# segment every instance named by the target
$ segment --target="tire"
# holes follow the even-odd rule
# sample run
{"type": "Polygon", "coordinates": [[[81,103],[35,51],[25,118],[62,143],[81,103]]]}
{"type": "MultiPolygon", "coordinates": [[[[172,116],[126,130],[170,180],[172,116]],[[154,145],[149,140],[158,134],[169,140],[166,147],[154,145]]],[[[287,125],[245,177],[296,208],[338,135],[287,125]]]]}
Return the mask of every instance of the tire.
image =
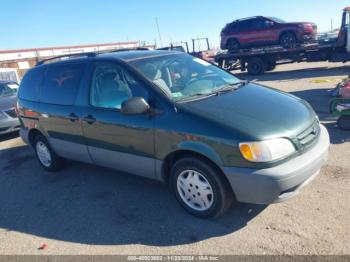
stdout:
{"type": "Polygon", "coordinates": [[[231,206],[233,199],[233,194],[227,182],[222,178],[218,171],[209,164],[196,158],[189,157],[181,159],[175,163],[171,170],[170,184],[175,194],[175,197],[185,210],[192,215],[203,218],[216,217],[222,214],[231,206]]]}
{"type": "Polygon", "coordinates": [[[224,66],[224,59],[219,59],[218,62],[219,67],[223,68],[224,66]]]}
{"type": "Polygon", "coordinates": [[[240,42],[239,44],[238,40],[234,39],[229,39],[227,43],[227,48],[230,53],[232,53],[237,52],[240,48],[240,42]]]}
{"type": "Polygon", "coordinates": [[[286,32],[288,33],[283,33],[280,38],[280,40],[279,42],[282,47],[288,49],[296,47],[297,43],[297,38],[295,34],[291,32],[286,32]]]}
{"type": "Polygon", "coordinates": [[[33,146],[36,154],[36,156],[40,164],[46,171],[53,172],[60,170],[63,166],[63,159],[58,156],[52,149],[47,140],[44,136],[40,135],[37,135],[34,140],[33,146]]]}
{"type": "Polygon", "coordinates": [[[259,75],[263,74],[266,70],[266,63],[260,58],[253,58],[248,61],[248,65],[247,69],[249,74],[252,75],[259,75]]]}
{"type": "Polygon", "coordinates": [[[266,71],[273,71],[276,67],[276,61],[270,60],[272,61],[268,61],[266,67],[266,71]]]}
{"type": "Polygon", "coordinates": [[[343,115],[345,116],[341,116],[337,121],[337,124],[339,128],[343,130],[348,131],[350,130],[350,116],[348,115],[343,115]]]}

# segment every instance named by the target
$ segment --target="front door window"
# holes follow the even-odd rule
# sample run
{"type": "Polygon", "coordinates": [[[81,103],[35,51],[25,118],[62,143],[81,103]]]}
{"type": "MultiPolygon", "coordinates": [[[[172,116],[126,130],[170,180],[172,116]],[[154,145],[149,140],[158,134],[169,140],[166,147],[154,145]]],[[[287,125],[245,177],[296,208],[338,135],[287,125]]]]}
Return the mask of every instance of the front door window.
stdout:
{"type": "Polygon", "coordinates": [[[104,64],[102,65],[97,65],[95,68],[92,83],[90,95],[90,104],[95,107],[103,108],[120,109],[123,102],[128,100],[133,97],[140,96],[145,98],[145,93],[141,91],[137,81],[134,80],[125,70],[118,66],[113,64],[104,64]]]}

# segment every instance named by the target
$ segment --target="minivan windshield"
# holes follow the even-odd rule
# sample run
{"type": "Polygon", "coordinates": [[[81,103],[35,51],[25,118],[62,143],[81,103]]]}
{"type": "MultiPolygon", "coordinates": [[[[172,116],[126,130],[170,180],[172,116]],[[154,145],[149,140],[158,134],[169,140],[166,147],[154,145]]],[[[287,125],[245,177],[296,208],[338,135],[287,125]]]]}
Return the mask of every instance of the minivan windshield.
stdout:
{"type": "Polygon", "coordinates": [[[242,82],[237,78],[225,71],[205,61],[186,54],[171,54],[169,55],[163,55],[134,60],[129,63],[156,85],[174,101],[183,101],[208,96],[220,91],[237,88],[242,82]]]}
{"type": "Polygon", "coordinates": [[[11,96],[16,94],[18,90],[18,85],[14,83],[10,83],[8,84],[0,84],[0,97],[2,97],[11,96]]]}

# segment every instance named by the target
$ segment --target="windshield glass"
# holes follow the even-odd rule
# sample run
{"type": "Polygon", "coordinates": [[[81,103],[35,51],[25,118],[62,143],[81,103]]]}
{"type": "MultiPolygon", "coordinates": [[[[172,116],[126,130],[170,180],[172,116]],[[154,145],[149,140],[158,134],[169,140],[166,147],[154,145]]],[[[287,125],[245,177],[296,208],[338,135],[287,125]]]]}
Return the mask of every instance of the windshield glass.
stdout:
{"type": "Polygon", "coordinates": [[[10,83],[12,84],[0,84],[0,97],[2,97],[14,95],[17,93],[18,89],[18,85],[14,83],[10,83]]]}
{"type": "Polygon", "coordinates": [[[285,23],[287,22],[279,18],[273,17],[269,17],[269,19],[275,22],[280,23],[285,23]]]}
{"type": "Polygon", "coordinates": [[[205,96],[211,94],[216,90],[232,85],[240,83],[240,80],[227,72],[205,61],[186,54],[174,54],[172,55],[164,55],[156,57],[141,59],[130,62],[130,64],[138,70],[147,78],[154,83],[174,101],[184,100],[199,96],[205,96]]]}

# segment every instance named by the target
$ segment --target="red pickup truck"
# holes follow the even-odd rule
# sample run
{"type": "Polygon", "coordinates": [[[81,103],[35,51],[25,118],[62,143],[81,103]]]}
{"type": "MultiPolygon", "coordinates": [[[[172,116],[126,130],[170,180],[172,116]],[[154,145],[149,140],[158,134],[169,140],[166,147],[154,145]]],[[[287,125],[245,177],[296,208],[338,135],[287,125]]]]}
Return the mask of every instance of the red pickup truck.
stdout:
{"type": "Polygon", "coordinates": [[[289,23],[277,18],[258,16],[256,17],[247,18],[234,21],[226,25],[221,32],[221,49],[227,49],[230,51],[236,51],[242,48],[270,45],[280,45],[286,48],[292,48],[301,43],[316,41],[317,28],[316,24],[309,22],[299,22],[289,23]]]}

